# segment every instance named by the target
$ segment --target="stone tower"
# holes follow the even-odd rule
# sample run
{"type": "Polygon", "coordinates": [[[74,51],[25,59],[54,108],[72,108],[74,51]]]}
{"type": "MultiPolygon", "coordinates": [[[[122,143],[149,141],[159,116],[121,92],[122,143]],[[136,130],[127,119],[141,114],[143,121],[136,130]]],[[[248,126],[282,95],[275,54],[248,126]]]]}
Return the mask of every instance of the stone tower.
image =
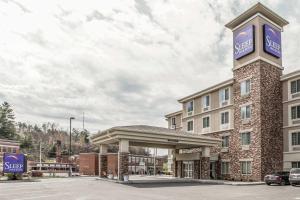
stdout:
{"type": "Polygon", "coordinates": [[[272,171],[282,170],[283,150],[282,115],[282,100],[281,83],[280,78],[282,74],[281,31],[283,31],[283,27],[289,23],[281,17],[260,3],[258,3],[230,22],[225,26],[233,31],[233,75],[234,81],[233,85],[234,125],[234,131],[230,137],[231,155],[231,161],[230,168],[232,176],[235,180],[263,180],[264,176],[272,171]]]}

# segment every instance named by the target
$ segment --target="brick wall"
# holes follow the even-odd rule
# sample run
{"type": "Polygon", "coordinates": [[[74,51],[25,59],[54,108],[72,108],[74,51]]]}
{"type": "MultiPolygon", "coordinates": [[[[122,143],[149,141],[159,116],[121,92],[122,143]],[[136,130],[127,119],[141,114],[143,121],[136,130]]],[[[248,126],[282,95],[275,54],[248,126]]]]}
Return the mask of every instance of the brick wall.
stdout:
{"type": "Polygon", "coordinates": [[[98,154],[94,153],[90,153],[88,154],[80,154],[79,157],[79,172],[84,175],[98,175],[98,169],[99,171],[98,164],[98,154]]]}

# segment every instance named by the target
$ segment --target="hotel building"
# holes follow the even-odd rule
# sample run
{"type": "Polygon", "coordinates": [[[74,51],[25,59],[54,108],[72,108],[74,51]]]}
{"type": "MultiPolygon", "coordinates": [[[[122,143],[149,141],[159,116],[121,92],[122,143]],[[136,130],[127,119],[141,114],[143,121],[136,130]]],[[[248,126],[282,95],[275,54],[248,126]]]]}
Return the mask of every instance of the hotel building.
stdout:
{"type": "MultiPolygon", "coordinates": [[[[282,66],[281,35],[283,28],[289,23],[277,14],[260,3],[258,3],[225,25],[233,32],[233,78],[177,100],[182,106],[182,110],[165,115],[169,129],[171,129],[222,139],[222,144],[214,147],[210,147],[210,179],[243,180],[262,180],[266,174],[280,170],[288,170],[294,167],[300,167],[300,70],[284,75],[284,67],[282,66]]],[[[194,177],[189,173],[182,173],[194,168],[194,160],[189,160],[189,156],[179,161],[173,158],[170,150],[169,160],[175,173],[181,177],[194,177]]],[[[188,152],[192,155],[196,150],[188,152]]]]}

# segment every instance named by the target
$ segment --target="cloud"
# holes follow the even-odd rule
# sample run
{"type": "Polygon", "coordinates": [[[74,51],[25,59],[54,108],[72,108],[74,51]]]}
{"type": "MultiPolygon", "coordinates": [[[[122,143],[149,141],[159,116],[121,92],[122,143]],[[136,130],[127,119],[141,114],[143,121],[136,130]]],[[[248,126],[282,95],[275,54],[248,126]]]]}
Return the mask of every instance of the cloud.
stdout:
{"type": "MultiPolygon", "coordinates": [[[[182,109],[177,99],[232,77],[232,32],[223,26],[246,9],[256,3],[256,1],[223,0],[207,1],[174,1],[118,0],[104,1],[94,0],[90,2],[65,0],[41,1],[35,0],[0,1],[0,30],[1,34],[0,63],[0,101],[8,101],[14,106],[17,120],[35,123],[40,123],[49,121],[58,123],[66,129],[68,128],[68,117],[75,116],[74,126],[80,128],[82,113],[85,112],[86,126],[90,131],[102,130],[117,125],[144,124],[160,126],[167,126],[163,116],[167,113],[182,109]]],[[[287,2],[270,0],[262,2],[291,22],[283,34],[283,42],[284,65],[287,71],[295,70],[299,64],[298,58],[300,41],[296,39],[300,30],[299,21],[300,17],[297,9],[298,1],[287,2]]]]}

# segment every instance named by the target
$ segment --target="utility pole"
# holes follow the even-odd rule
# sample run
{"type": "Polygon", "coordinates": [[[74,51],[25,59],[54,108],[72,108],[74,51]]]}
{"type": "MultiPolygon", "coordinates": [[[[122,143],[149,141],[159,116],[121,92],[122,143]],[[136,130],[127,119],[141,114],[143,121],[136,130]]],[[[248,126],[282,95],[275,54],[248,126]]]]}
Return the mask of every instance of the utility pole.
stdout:
{"type": "Polygon", "coordinates": [[[83,133],[85,130],[85,125],[84,127],[85,120],[84,111],[83,114],[83,133]]]}
{"type": "Polygon", "coordinates": [[[39,149],[39,166],[40,164],[39,169],[41,172],[42,163],[41,165],[42,161],[42,157],[41,153],[42,153],[41,141],[40,140],[39,149]]]}
{"type": "Polygon", "coordinates": [[[154,157],[153,161],[154,159],[153,167],[154,165],[154,171],[153,169],[154,175],[155,177],[156,173],[156,160],[157,148],[154,148],[154,157]]]}
{"type": "Polygon", "coordinates": [[[71,123],[72,125],[72,120],[75,119],[74,117],[70,117],[70,134],[69,149],[69,177],[71,177],[72,173],[71,158],[71,147],[72,133],[72,127],[71,123]]]}

